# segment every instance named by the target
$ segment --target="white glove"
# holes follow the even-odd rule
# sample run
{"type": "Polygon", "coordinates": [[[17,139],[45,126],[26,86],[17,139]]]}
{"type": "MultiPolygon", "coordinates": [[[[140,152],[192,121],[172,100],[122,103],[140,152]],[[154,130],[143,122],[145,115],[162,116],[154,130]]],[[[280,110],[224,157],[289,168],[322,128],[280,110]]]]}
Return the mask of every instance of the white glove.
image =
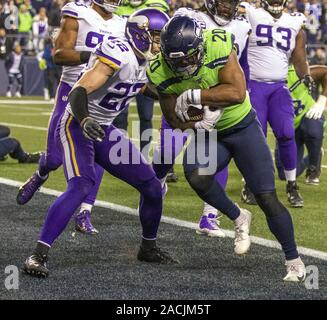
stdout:
{"type": "Polygon", "coordinates": [[[188,115],[187,113],[190,105],[201,105],[201,89],[190,89],[185,91],[180,95],[178,96],[175,107],[175,111],[177,116],[182,122],[186,122],[190,120],[188,115]]]}
{"type": "Polygon", "coordinates": [[[320,95],[318,99],[314,105],[310,108],[306,114],[306,116],[307,118],[317,120],[321,118],[325,108],[327,100],[327,97],[322,95],[320,95]]]}
{"type": "Polygon", "coordinates": [[[221,109],[220,108],[214,111],[211,111],[208,106],[204,106],[204,111],[203,118],[202,120],[195,123],[195,129],[203,129],[208,131],[212,131],[219,120],[223,114],[223,110],[221,109]]]}

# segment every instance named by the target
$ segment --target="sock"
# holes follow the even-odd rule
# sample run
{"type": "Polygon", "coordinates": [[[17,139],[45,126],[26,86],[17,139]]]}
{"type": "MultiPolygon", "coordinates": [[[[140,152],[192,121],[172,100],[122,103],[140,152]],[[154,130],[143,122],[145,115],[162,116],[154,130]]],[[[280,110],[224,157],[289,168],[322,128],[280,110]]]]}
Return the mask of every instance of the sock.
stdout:
{"type": "Polygon", "coordinates": [[[296,167],[295,169],[289,170],[284,170],[285,176],[287,181],[296,181],[296,167]]]}

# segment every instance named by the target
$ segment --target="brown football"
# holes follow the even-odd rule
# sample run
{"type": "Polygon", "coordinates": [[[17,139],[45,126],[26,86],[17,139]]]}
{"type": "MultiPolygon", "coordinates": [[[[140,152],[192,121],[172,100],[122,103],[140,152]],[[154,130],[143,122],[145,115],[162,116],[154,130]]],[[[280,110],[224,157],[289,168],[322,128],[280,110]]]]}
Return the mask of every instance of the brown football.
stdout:
{"type": "Polygon", "coordinates": [[[187,113],[190,119],[190,121],[201,121],[203,119],[203,115],[204,111],[202,107],[202,109],[199,109],[193,106],[190,106],[187,113]]]}

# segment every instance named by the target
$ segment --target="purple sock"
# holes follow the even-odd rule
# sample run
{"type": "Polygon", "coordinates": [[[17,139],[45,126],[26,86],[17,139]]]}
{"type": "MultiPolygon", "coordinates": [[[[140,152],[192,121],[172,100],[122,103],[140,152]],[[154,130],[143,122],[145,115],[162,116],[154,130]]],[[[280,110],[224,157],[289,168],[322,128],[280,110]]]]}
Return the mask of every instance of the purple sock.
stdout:
{"type": "Polygon", "coordinates": [[[68,186],[66,191],[58,198],[55,201],[50,207],[45,221],[43,227],[39,240],[51,246],[52,244],[64,230],[75,211],[80,205],[88,194],[93,186],[94,185],[92,181],[85,178],[77,177],[79,178],[74,177],[68,182],[68,186]]]}
{"type": "Polygon", "coordinates": [[[82,202],[89,204],[93,206],[95,202],[99,188],[100,188],[100,186],[104,172],[104,170],[100,165],[96,164],[95,165],[95,183],[90,192],[87,196],[86,199],[82,202]]]}

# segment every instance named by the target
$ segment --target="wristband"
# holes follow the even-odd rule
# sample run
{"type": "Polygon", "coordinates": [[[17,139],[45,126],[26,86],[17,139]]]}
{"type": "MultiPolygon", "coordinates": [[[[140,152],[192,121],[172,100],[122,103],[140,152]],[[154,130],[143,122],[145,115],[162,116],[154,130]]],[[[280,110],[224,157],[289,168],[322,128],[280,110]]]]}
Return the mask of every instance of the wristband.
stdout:
{"type": "Polygon", "coordinates": [[[193,90],[189,90],[189,100],[191,104],[197,105],[201,105],[201,89],[191,89],[193,90]]]}
{"type": "Polygon", "coordinates": [[[320,95],[317,100],[317,104],[322,105],[320,106],[326,107],[327,99],[327,97],[323,95],[320,95]]]}

